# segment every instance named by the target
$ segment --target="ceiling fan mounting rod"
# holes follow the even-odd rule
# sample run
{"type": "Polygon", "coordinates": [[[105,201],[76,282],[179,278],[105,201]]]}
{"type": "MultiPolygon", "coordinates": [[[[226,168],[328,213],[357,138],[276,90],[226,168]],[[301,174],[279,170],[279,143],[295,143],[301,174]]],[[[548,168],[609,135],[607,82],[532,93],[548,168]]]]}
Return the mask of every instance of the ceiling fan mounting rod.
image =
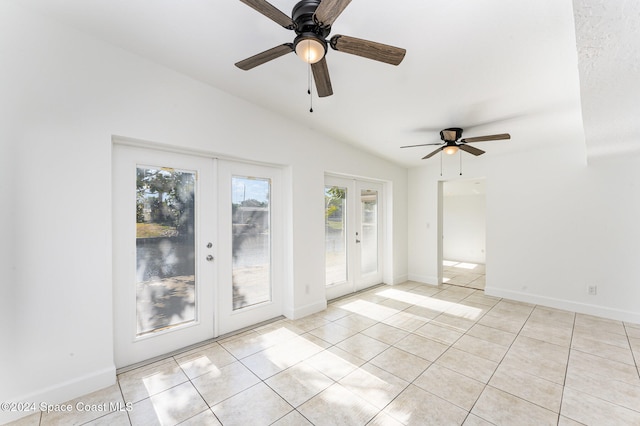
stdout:
{"type": "Polygon", "coordinates": [[[331,25],[323,25],[317,21],[315,14],[316,10],[320,3],[320,0],[302,0],[293,7],[292,14],[292,19],[296,25],[295,32],[299,35],[307,34],[308,35],[313,34],[319,38],[325,39],[330,33],[331,29],[331,25]]]}
{"type": "Polygon", "coordinates": [[[448,128],[441,131],[440,134],[441,140],[448,142],[455,141],[457,141],[462,136],[463,130],[462,128],[455,127],[453,128],[448,128]]]}

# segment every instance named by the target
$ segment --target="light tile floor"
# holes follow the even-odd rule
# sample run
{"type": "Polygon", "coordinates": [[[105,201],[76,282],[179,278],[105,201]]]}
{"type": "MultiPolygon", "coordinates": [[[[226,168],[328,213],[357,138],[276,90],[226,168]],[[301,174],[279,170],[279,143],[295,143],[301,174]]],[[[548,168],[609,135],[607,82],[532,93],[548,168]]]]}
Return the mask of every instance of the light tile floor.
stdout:
{"type": "Polygon", "coordinates": [[[132,408],[107,412],[38,413],[21,420],[18,424],[167,425],[462,425],[640,425],[640,325],[632,324],[486,296],[482,291],[451,285],[435,287],[409,282],[395,286],[380,286],[331,303],[325,311],[294,321],[282,319],[119,375],[116,385],[70,402],[75,407],[77,403],[95,404],[114,403],[113,407],[132,408]]]}
{"type": "Polygon", "coordinates": [[[448,284],[476,289],[480,290],[484,290],[486,282],[485,277],[485,265],[477,263],[448,260],[443,260],[443,283],[448,284]]]}

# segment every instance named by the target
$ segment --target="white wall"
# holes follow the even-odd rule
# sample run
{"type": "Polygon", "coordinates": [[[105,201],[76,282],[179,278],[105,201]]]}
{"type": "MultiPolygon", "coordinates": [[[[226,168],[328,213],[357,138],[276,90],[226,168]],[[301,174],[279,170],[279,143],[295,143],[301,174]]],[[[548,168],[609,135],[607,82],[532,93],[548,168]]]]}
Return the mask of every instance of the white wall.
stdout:
{"type": "MultiPolygon", "coordinates": [[[[535,151],[492,156],[490,152],[481,158],[470,160],[465,172],[466,177],[486,177],[487,245],[486,249],[487,275],[486,293],[517,300],[640,323],[640,262],[636,261],[640,248],[640,227],[636,226],[640,213],[640,171],[637,156],[616,157],[587,164],[584,158],[584,143],[579,134],[559,135],[549,134],[556,147],[535,151]],[[598,295],[587,295],[587,285],[598,285],[598,295]]],[[[437,281],[437,181],[454,177],[453,168],[441,178],[436,164],[409,170],[409,254],[409,278],[434,285],[437,281]]]]}
{"type": "MultiPolygon", "coordinates": [[[[113,134],[122,136],[288,166],[291,193],[290,272],[292,288],[284,309],[289,316],[298,316],[324,307],[324,263],[323,190],[325,170],[385,180],[393,190],[389,247],[385,253],[392,258],[384,275],[388,281],[399,281],[407,277],[407,170],[294,124],[246,102],[188,78],[5,3],[0,3],[0,93],[2,174],[0,178],[2,192],[0,260],[2,264],[0,400],[60,402],[114,383],[112,317],[111,246],[111,147],[113,134]]],[[[12,416],[3,412],[0,423],[12,416]]]]}
{"type": "Polygon", "coordinates": [[[485,255],[485,247],[486,229],[485,212],[486,204],[484,194],[455,194],[443,196],[443,259],[484,264],[486,260],[485,255]]]}

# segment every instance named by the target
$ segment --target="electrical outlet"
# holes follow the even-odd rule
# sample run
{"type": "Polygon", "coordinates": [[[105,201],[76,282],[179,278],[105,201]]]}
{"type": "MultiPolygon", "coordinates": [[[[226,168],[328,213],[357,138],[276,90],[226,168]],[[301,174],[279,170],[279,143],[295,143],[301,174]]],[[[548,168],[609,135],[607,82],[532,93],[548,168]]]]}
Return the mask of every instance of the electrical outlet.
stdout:
{"type": "Polygon", "coordinates": [[[588,295],[597,295],[597,286],[595,285],[588,285],[587,289],[588,295]]]}

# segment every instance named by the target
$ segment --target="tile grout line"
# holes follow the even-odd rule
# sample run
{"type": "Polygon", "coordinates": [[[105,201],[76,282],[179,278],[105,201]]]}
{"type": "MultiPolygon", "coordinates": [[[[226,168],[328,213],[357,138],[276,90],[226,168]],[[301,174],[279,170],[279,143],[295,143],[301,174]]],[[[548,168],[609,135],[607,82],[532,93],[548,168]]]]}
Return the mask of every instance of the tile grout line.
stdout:
{"type": "Polygon", "coordinates": [[[636,367],[636,370],[638,374],[639,380],[640,378],[640,366],[638,362],[640,360],[636,359],[635,353],[632,346],[629,334],[627,328],[627,326],[623,320],[622,324],[624,328],[628,343],[630,352],[631,352],[631,356],[633,360],[636,367]]]}
{"type": "MultiPolygon", "coordinates": [[[[177,424],[183,423],[203,413],[208,410],[211,411],[214,416],[218,422],[222,423],[215,413],[212,409],[208,402],[201,393],[197,386],[193,382],[191,377],[187,373],[182,366],[177,360],[175,355],[171,357],[178,366],[182,372],[188,380],[188,381],[195,390],[200,397],[204,402],[208,408],[207,409],[195,414],[179,423],[177,424]]],[[[199,376],[195,378],[203,376],[208,373],[206,373],[199,376]]]]}
{"type": "MultiPolygon", "coordinates": [[[[127,404],[124,394],[122,390],[122,385],[121,387],[120,381],[117,375],[116,376],[116,382],[124,403],[127,404]]],[[[129,420],[129,425],[131,425],[133,424],[131,418],[129,410],[126,411],[126,412],[128,420],[129,420]]],[[[132,406],[133,408],[133,402],[131,402],[132,406]]]]}
{"type": "MultiPolygon", "coordinates": [[[[432,366],[436,364],[437,360],[441,358],[448,350],[452,348],[455,343],[460,340],[464,336],[465,336],[468,331],[467,329],[463,334],[454,341],[450,343],[447,343],[448,346],[446,350],[445,350],[432,361],[426,360],[430,362],[428,366],[418,375],[404,387],[402,391],[397,394],[389,403],[379,411],[379,413],[382,412],[400,396],[407,389],[412,385],[415,386],[423,391],[428,393],[439,399],[441,399],[447,402],[445,399],[438,395],[433,393],[428,390],[424,389],[417,385],[415,385],[415,381],[421,376],[432,366]]],[[[436,342],[437,343],[444,344],[446,343],[436,341],[438,340],[431,339],[428,337],[415,333],[415,329],[407,335],[414,335],[423,338],[427,340],[436,342]]],[[[452,404],[457,407],[463,409],[461,410],[467,411],[467,415],[465,417],[465,422],[471,411],[450,402],[452,404]]],[[[425,325],[430,323],[441,315],[445,314],[447,312],[442,312],[437,316],[429,320],[425,325]]],[[[447,290],[446,288],[426,297],[431,297],[435,296],[441,292],[447,290]]],[[[404,352],[402,349],[398,348],[394,344],[389,347],[393,347],[404,352]]],[[[452,286],[463,288],[467,287],[463,287],[452,284],[452,286]]],[[[367,424],[374,420],[376,416],[374,416],[367,424]]],[[[411,307],[408,307],[399,312],[403,312],[411,307]]],[[[468,298],[475,293],[475,292],[467,296],[468,298]]],[[[444,368],[448,370],[453,371],[446,367],[442,366],[444,368]]],[[[477,324],[477,320],[474,321],[474,325],[477,324]]],[[[391,374],[395,376],[391,371],[387,373],[391,374]]],[[[367,328],[367,329],[373,327],[375,324],[367,328]]],[[[469,377],[461,373],[457,373],[464,375],[462,376],[469,377]]],[[[466,297],[461,300],[461,301],[466,299],[466,297]]],[[[393,417],[395,420],[395,416],[390,416],[393,417]]],[[[379,321],[377,324],[382,322],[379,321]]],[[[457,303],[456,301],[452,303],[457,303]]],[[[438,324],[433,324],[436,326],[438,324]]],[[[444,326],[440,328],[445,328],[444,326]]],[[[486,389],[487,384],[485,384],[486,389]]],[[[476,379],[470,378],[474,380],[476,379]]],[[[385,371],[387,370],[382,369],[385,371]]],[[[387,300],[389,299],[384,299],[387,300]]],[[[371,361],[366,361],[369,362],[371,361]]]]}
{"type": "Polygon", "coordinates": [[[577,315],[575,312],[573,315],[573,321],[571,331],[571,337],[569,343],[569,348],[567,356],[567,364],[564,377],[562,386],[562,390],[558,415],[558,425],[562,416],[562,409],[564,401],[564,394],[566,389],[567,375],[568,377],[570,358],[571,360],[573,341],[575,330],[577,315]]]}
{"type": "MultiPolygon", "coordinates": [[[[504,359],[507,355],[527,323],[538,305],[533,305],[533,306],[526,319],[516,334],[516,335],[498,364],[498,365],[485,385],[483,390],[478,397],[469,411],[469,416],[473,409],[484,392],[488,386],[490,387],[513,396],[514,397],[522,400],[542,408],[546,410],[551,411],[547,408],[530,401],[519,396],[498,388],[495,388],[489,384],[489,383],[501,365],[504,359]]],[[[486,421],[491,423],[488,419],[478,416],[480,418],[486,421]]],[[[494,307],[498,305],[496,304],[494,307]]],[[[559,412],[558,417],[559,419],[559,412]]]]}
{"type": "MultiPolygon", "coordinates": [[[[193,349],[205,346],[212,343],[216,343],[226,352],[234,358],[234,362],[238,362],[250,371],[259,381],[253,385],[225,399],[226,400],[256,386],[261,383],[265,385],[272,391],[286,402],[292,409],[286,414],[274,421],[276,422],[289,415],[294,411],[311,423],[314,424],[288,401],[265,381],[286,370],[302,363],[314,356],[335,347],[339,349],[338,344],[350,338],[359,334],[370,338],[387,345],[388,347],[368,360],[363,360],[365,365],[369,363],[378,356],[387,350],[393,348],[419,357],[430,362],[412,381],[407,381],[401,378],[394,373],[384,368],[378,367],[388,373],[408,383],[382,408],[377,410],[373,417],[364,423],[369,424],[375,420],[388,407],[395,401],[412,385],[424,391],[457,407],[461,408],[467,412],[463,422],[468,420],[471,413],[477,404],[480,398],[487,388],[490,387],[489,383],[495,375],[497,371],[519,337],[525,337],[556,346],[564,346],[549,341],[534,337],[525,336],[521,334],[530,320],[532,320],[534,313],[538,307],[538,305],[525,304],[532,307],[519,329],[515,335],[514,339],[507,347],[507,349],[497,363],[497,365],[487,380],[478,396],[469,410],[467,410],[450,401],[416,385],[415,382],[420,377],[450,350],[458,342],[465,336],[469,336],[469,330],[480,323],[478,322],[490,312],[495,310],[505,299],[501,298],[492,306],[487,306],[487,311],[477,319],[473,321],[473,324],[458,337],[450,343],[447,343],[447,348],[432,361],[426,359],[397,347],[398,342],[406,337],[411,335],[423,338],[430,341],[438,342],[438,341],[414,332],[418,329],[411,331],[407,330],[382,322],[387,318],[410,309],[413,305],[405,307],[402,309],[394,308],[397,312],[381,320],[376,319],[374,323],[367,326],[361,330],[356,331],[353,335],[343,339],[334,344],[316,336],[310,333],[314,330],[318,329],[327,325],[335,323],[341,319],[351,315],[358,315],[358,312],[352,312],[335,319],[330,319],[322,317],[324,324],[316,325],[309,329],[300,329],[299,332],[295,332],[296,335],[304,338],[304,335],[313,336],[330,345],[327,347],[323,347],[321,351],[317,353],[300,360],[293,365],[287,367],[263,379],[253,372],[242,360],[253,354],[247,356],[241,359],[236,357],[233,353],[229,352],[217,339],[199,344],[194,348],[185,350],[181,350],[177,353],[169,356],[163,359],[171,360],[177,364],[181,372],[186,376],[187,380],[179,384],[173,386],[169,388],[170,389],[174,388],[188,382],[193,386],[200,397],[205,403],[208,409],[212,411],[211,407],[195,385],[192,380],[205,374],[191,378],[179,362],[176,357],[193,349]],[[364,334],[364,332],[380,324],[382,324],[408,334],[406,336],[390,344],[378,338],[364,334]]],[[[564,397],[569,369],[569,364],[571,356],[574,351],[572,347],[575,336],[578,313],[572,311],[573,317],[571,328],[571,335],[569,341],[569,346],[566,359],[566,364],[562,386],[562,391],[560,399],[560,404],[555,423],[559,423],[562,417],[561,413],[564,402],[564,397]]],[[[638,365],[635,354],[633,352],[627,326],[622,322],[625,332],[626,339],[636,368],[636,372],[640,378],[640,368],[638,365]]],[[[494,389],[497,389],[524,401],[542,408],[549,411],[554,411],[550,409],[501,389],[490,386],[494,389]]],[[[380,306],[387,306],[381,304],[388,300],[392,300],[392,298],[383,298],[382,300],[376,301],[366,300],[380,306]]],[[[327,376],[322,371],[316,370],[321,374],[330,379],[332,383],[329,387],[339,383],[341,379],[335,380],[327,376]]],[[[457,302],[451,303],[463,303],[465,299],[474,295],[483,290],[476,290],[457,302]]],[[[118,377],[117,378],[118,389],[124,401],[124,393],[118,377]]],[[[447,313],[443,311],[438,314],[435,318],[429,318],[425,325],[430,323],[442,315],[447,313]]],[[[445,366],[441,367],[477,381],[478,380],[451,369],[445,366]]],[[[315,394],[306,401],[298,405],[298,407],[315,397],[328,388],[326,388],[315,394]]],[[[204,410],[182,421],[183,422],[190,420],[208,410],[204,410]]],[[[433,297],[449,288],[443,288],[437,292],[425,297],[433,297]]],[[[465,350],[456,348],[457,349],[484,359],[489,359],[465,350]]],[[[259,334],[256,330],[257,325],[243,331],[252,331],[259,334]]],[[[357,298],[357,293],[340,298],[341,300],[356,296],[357,298]]],[[[90,421],[94,421],[108,415],[113,414],[113,411],[90,421]]],[[[470,288],[453,284],[448,287],[461,288],[470,288]]],[[[499,331],[508,331],[496,328],[489,325],[484,326],[499,331]]],[[[133,424],[131,417],[127,412],[129,424],[133,424]]],[[[477,338],[486,342],[492,343],[491,341],[481,338],[477,338]]],[[[38,423],[42,424],[42,412],[38,423]]],[[[444,327],[437,324],[433,324],[449,330],[449,327],[444,327]]],[[[215,418],[222,423],[215,413],[213,413],[215,418]]],[[[263,347],[258,353],[268,349],[263,347]]],[[[459,328],[454,325],[450,328],[455,329],[459,328]]],[[[362,291],[363,292],[370,291],[370,288],[362,291]]],[[[150,398],[152,395],[142,399],[142,400],[150,398]]],[[[352,372],[344,376],[343,378],[352,373],[352,372]]],[[[598,356],[596,353],[591,355],[598,356]]],[[[145,366],[141,366],[137,368],[142,368],[145,366]]],[[[283,342],[278,342],[273,345],[277,344],[283,342]]],[[[595,398],[600,398],[594,395],[595,398]]],[[[539,378],[546,380],[542,377],[539,378]]],[[[163,392],[169,389],[166,389],[163,392]]]]}

